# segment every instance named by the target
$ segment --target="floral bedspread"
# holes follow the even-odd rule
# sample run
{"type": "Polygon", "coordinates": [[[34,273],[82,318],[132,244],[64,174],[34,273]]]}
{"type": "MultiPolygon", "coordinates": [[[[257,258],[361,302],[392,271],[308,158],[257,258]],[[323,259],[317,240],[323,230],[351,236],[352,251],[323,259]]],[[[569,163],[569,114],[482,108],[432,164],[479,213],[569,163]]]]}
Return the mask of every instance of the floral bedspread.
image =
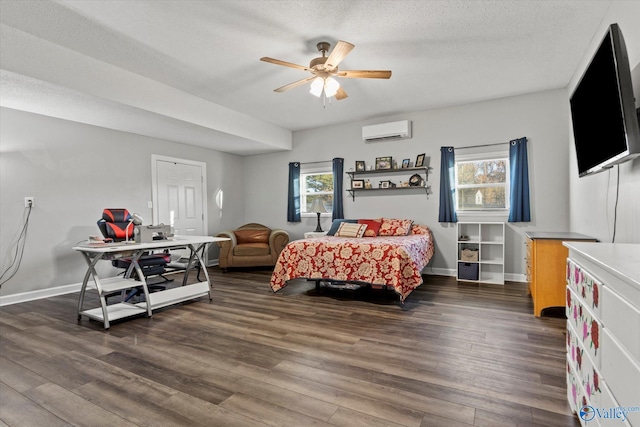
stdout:
{"type": "Polygon", "coordinates": [[[366,283],[392,286],[399,295],[402,302],[416,288],[422,284],[421,272],[434,254],[433,240],[430,232],[426,234],[412,234],[404,236],[355,238],[328,236],[293,241],[288,244],[280,254],[270,281],[271,288],[275,292],[285,287],[288,281],[296,278],[319,279],[366,283]]]}

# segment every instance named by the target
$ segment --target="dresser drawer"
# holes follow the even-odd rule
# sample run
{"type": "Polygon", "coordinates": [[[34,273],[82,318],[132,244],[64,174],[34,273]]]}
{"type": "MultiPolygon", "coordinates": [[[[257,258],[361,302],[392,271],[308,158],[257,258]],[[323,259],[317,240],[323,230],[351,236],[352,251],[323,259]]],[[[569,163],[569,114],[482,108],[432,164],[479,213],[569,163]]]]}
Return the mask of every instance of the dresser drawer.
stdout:
{"type": "Polygon", "coordinates": [[[567,288],[567,304],[566,311],[568,324],[572,327],[580,344],[591,359],[596,369],[600,369],[600,356],[601,358],[600,343],[602,325],[592,312],[588,308],[584,306],[581,299],[569,288],[567,288]]]}
{"type": "MultiPolygon", "coordinates": [[[[608,386],[613,392],[613,396],[619,405],[625,407],[640,406],[640,368],[620,346],[605,328],[602,332],[602,363],[601,372],[608,386]]],[[[640,412],[636,412],[634,416],[640,418],[640,412]]],[[[640,425],[635,423],[631,420],[631,425],[640,425]]]]}
{"type": "MultiPolygon", "coordinates": [[[[603,384],[601,387],[602,391],[600,404],[598,409],[601,411],[599,418],[600,425],[603,427],[631,427],[628,417],[633,417],[636,415],[628,412],[623,412],[621,407],[614,397],[607,385],[603,384]]],[[[638,421],[634,421],[633,425],[637,425],[638,421]]],[[[640,416],[640,412],[636,414],[640,416]]]]}
{"type": "Polygon", "coordinates": [[[567,261],[567,284],[583,302],[596,316],[600,318],[603,295],[602,290],[602,283],[579,265],[569,258],[567,261]]]}
{"type": "Polygon", "coordinates": [[[567,361],[567,397],[572,411],[579,415],[580,408],[583,406],[582,398],[583,396],[581,389],[581,385],[579,380],[574,370],[572,365],[568,359],[567,361]]]}
{"type": "MultiPolygon", "coordinates": [[[[615,293],[605,286],[603,291],[602,318],[607,319],[603,325],[609,332],[613,336],[621,343],[635,360],[640,363],[640,311],[622,299],[615,293]]],[[[638,405],[640,405],[640,393],[638,399],[638,405]]]]}
{"type": "Polygon", "coordinates": [[[568,345],[567,357],[573,368],[576,377],[583,389],[583,393],[587,400],[592,406],[599,406],[601,401],[600,397],[602,390],[602,377],[596,369],[591,359],[585,350],[572,327],[568,324],[567,331],[567,347],[568,345]]]}
{"type": "Polygon", "coordinates": [[[575,262],[569,258],[567,258],[566,276],[567,284],[573,291],[577,293],[577,284],[579,280],[579,269],[575,262]]]}

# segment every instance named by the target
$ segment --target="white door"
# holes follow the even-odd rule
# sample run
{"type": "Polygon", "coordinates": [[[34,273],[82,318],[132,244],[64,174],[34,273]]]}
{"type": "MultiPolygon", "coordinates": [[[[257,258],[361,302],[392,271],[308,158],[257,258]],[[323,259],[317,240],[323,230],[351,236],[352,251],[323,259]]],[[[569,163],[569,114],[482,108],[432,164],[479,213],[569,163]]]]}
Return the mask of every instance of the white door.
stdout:
{"type": "Polygon", "coordinates": [[[205,184],[205,177],[206,173],[205,164],[177,159],[169,159],[156,156],[154,163],[155,177],[153,197],[154,211],[154,224],[168,224],[173,225],[175,235],[207,235],[203,200],[206,189],[205,184]]]}

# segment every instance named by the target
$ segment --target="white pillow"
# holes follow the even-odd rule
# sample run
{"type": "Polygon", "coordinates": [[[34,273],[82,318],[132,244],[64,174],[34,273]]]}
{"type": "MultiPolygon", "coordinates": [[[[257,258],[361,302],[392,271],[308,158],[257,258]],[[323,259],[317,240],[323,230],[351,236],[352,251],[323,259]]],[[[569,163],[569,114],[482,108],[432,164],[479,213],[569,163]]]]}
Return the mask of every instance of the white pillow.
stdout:
{"type": "Polygon", "coordinates": [[[367,227],[367,224],[347,223],[343,221],[334,236],[345,237],[354,237],[359,238],[363,236],[365,231],[367,227]]]}

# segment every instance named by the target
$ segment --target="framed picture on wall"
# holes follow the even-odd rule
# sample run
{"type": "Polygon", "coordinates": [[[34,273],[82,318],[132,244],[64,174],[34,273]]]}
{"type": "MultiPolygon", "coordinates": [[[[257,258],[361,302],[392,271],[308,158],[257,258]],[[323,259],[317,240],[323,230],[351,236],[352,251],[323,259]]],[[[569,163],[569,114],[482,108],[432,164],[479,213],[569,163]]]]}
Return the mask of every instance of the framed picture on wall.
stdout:
{"type": "Polygon", "coordinates": [[[359,172],[361,171],[365,171],[365,161],[356,161],[355,164],[355,170],[359,172]]]}
{"type": "Polygon", "coordinates": [[[422,154],[419,154],[416,159],[415,166],[416,167],[424,167],[425,153],[422,154]]]}

